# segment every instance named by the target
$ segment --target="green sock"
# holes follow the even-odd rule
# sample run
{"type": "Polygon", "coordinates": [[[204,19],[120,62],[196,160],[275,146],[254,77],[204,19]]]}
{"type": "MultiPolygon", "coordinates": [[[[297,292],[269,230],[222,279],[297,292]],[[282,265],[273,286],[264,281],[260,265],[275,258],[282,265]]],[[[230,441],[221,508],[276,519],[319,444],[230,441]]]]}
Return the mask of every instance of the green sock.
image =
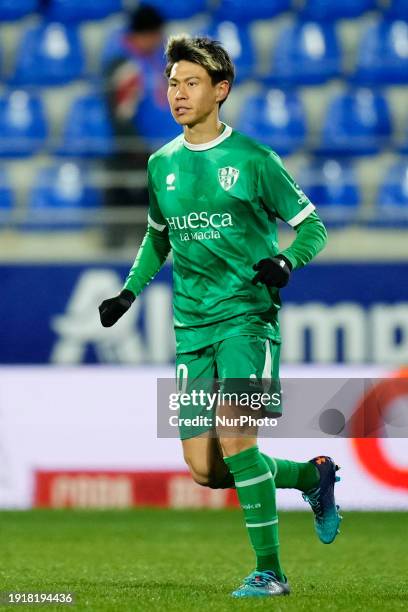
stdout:
{"type": "Polygon", "coordinates": [[[309,462],[298,462],[270,457],[266,454],[262,454],[268,465],[274,478],[276,488],[293,488],[298,489],[304,493],[318,486],[320,478],[319,473],[315,465],[309,462]]]}
{"type": "Polygon", "coordinates": [[[276,505],[275,484],[267,462],[259,451],[258,447],[254,446],[237,454],[224,459],[234,477],[237,493],[244,515],[249,537],[257,558],[257,564],[256,568],[258,571],[273,570],[277,575],[279,579],[284,579],[284,574],[280,564],[279,555],[278,522],[276,505]]]}

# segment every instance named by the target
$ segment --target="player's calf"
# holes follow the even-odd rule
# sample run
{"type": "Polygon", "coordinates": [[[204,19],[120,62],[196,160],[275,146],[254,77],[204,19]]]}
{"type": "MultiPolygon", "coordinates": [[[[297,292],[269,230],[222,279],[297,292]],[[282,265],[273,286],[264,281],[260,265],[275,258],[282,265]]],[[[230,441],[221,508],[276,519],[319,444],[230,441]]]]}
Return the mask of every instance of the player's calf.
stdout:
{"type": "Polygon", "coordinates": [[[234,479],[224,462],[221,456],[217,440],[209,438],[198,438],[183,440],[183,447],[184,459],[188,467],[193,480],[199,485],[215,489],[234,488],[234,479]]]}
{"type": "Polygon", "coordinates": [[[201,473],[194,470],[190,467],[189,471],[194,481],[201,486],[208,487],[214,489],[226,489],[235,487],[234,479],[231,473],[226,470],[223,474],[217,473],[201,473]]]}

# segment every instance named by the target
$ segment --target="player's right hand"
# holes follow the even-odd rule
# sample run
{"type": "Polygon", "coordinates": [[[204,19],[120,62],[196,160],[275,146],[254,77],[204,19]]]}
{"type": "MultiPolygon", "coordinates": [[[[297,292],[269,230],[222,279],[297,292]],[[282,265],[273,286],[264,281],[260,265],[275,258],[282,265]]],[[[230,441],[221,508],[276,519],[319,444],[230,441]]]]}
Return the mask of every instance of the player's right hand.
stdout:
{"type": "Polygon", "coordinates": [[[115,297],[104,300],[99,306],[99,313],[102,326],[107,327],[113,326],[119,319],[131,306],[136,297],[134,295],[130,290],[124,289],[115,297]]]}

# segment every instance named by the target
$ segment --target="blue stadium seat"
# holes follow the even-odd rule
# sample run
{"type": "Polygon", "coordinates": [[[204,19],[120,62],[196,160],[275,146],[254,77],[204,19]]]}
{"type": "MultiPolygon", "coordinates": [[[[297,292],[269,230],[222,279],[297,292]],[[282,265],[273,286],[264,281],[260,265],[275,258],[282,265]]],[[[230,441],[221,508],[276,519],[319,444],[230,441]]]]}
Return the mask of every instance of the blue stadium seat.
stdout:
{"type": "Polygon", "coordinates": [[[82,45],[76,28],[72,26],[65,26],[59,23],[51,22],[29,29],[24,32],[20,41],[17,53],[15,73],[12,80],[15,85],[35,85],[48,86],[61,85],[82,77],[84,73],[85,60],[82,45]]]}
{"type": "Polygon", "coordinates": [[[206,0],[161,0],[150,0],[146,3],[158,9],[165,19],[171,20],[186,19],[205,11],[208,7],[208,1],[206,0]]]}
{"type": "Polygon", "coordinates": [[[314,20],[335,20],[345,18],[352,18],[357,17],[367,11],[376,9],[376,0],[303,0],[303,6],[301,10],[302,17],[314,20]]]}
{"type": "Polygon", "coordinates": [[[385,179],[379,187],[376,204],[375,218],[376,224],[387,225],[394,225],[395,223],[408,225],[408,157],[395,163],[390,167],[386,169],[385,175],[385,179]]]}
{"type": "Polygon", "coordinates": [[[159,105],[153,100],[148,97],[144,97],[140,103],[134,121],[135,126],[137,133],[145,142],[150,149],[154,150],[177,136],[182,132],[182,128],[174,121],[165,102],[159,105]]]}
{"type": "Polygon", "coordinates": [[[380,93],[364,88],[359,88],[333,97],[330,102],[323,121],[322,140],[317,152],[327,155],[370,155],[378,153],[380,149],[388,144],[392,130],[392,124],[389,106],[385,97],[380,93]]]}
{"type": "Polygon", "coordinates": [[[121,11],[123,3],[122,0],[50,0],[47,7],[45,14],[49,20],[65,22],[76,22],[88,20],[96,20],[104,18],[113,13],[121,11]]]}
{"type": "Polygon", "coordinates": [[[236,70],[236,83],[240,82],[250,78],[254,78],[254,73],[256,64],[254,47],[247,24],[242,24],[238,25],[230,21],[224,21],[215,23],[209,28],[208,34],[210,37],[220,41],[230,54],[234,62],[236,70]]]}
{"type": "Polygon", "coordinates": [[[266,80],[270,83],[277,83],[281,85],[320,84],[332,78],[338,77],[341,71],[341,52],[334,24],[320,24],[316,22],[303,22],[299,21],[281,30],[275,46],[271,75],[266,80]]]}
{"type": "Polygon", "coordinates": [[[51,230],[56,229],[70,230],[83,228],[83,212],[97,210],[102,202],[102,194],[91,183],[87,172],[73,162],[66,162],[46,168],[40,170],[28,198],[29,220],[37,222],[29,228],[32,229],[51,230]]]}
{"type": "Polygon", "coordinates": [[[282,12],[290,9],[291,5],[291,0],[259,0],[252,2],[249,0],[219,0],[219,4],[215,11],[215,18],[220,21],[229,20],[237,22],[247,22],[259,19],[269,19],[282,12]]]}
{"type": "Polygon", "coordinates": [[[0,156],[5,157],[23,157],[31,155],[39,151],[42,147],[47,137],[48,132],[48,128],[42,101],[37,95],[30,95],[26,92],[21,90],[16,90],[6,94],[0,98],[0,156]]]}
{"type": "Polygon", "coordinates": [[[123,36],[126,30],[122,27],[116,27],[108,32],[102,46],[101,53],[101,69],[105,66],[112,60],[119,57],[123,57],[124,53],[123,44],[123,36]]]}
{"type": "Polygon", "coordinates": [[[354,80],[360,83],[371,85],[380,84],[408,84],[408,23],[402,20],[390,22],[385,20],[368,26],[361,38],[358,51],[356,69],[354,80]]]}
{"type": "Polygon", "coordinates": [[[395,19],[401,19],[408,20],[408,0],[389,0],[390,3],[387,10],[385,12],[386,16],[395,19]]]}
{"type": "Polygon", "coordinates": [[[303,146],[306,133],[306,123],[304,110],[300,99],[295,92],[286,92],[276,89],[271,89],[248,97],[243,103],[237,125],[237,129],[267,145],[281,155],[291,154],[303,146]]]}
{"type": "Polygon", "coordinates": [[[4,168],[0,168],[0,223],[6,219],[7,215],[10,211],[14,205],[14,196],[8,177],[7,173],[4,168]]]}
{"type": "Polygon", "coordinates": [[[68,112],[63,128],[62,142],[55,153],[62,156],[95,157],[102,157],[111,153],[113,149],[113,133],[106,103],[101,96],[94,94],[87,94],[74,100],[68,112]]]}
{"type": "Polygon", "coordinates": [[[0,22],[5,21],[13,21],[19,19],[27,14],[35,12],[38,8],[39,0],[0,0],[0,22]]]}
{"type": "Polygon", "coordinates": [[[408,124],[407,127],[402,144],[398,147],[397,147],[399,152],[403,154],[408,155],[408,124]]]}
{"type": "Polygon", "coordinates": [[[355,220],[361,200],[361,195],[353,167],[350,162],[334,159],[321,159],[317,158],[299,172],[299,182],[311,201],[318,207],[318,211],[324,222],[328,224],[337,226],[349,223],[355,220]]]}

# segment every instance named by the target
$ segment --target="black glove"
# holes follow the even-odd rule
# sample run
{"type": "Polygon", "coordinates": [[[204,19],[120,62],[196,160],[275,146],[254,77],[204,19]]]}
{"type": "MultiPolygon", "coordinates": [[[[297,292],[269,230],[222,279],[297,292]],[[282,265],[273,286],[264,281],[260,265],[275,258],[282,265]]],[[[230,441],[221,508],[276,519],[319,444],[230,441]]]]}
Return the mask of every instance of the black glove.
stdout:
{"type": "Polygon", "coordinates": [[[134,293],[124,288],[120,294],[112,298],[104,300],[99,306],[100,319],[103,327],[112,327],[118,320],[130,307],[135,299],[134,293]]]}
{"type": "Polygon", "coordinates": [[[275,256],[277,257],[263,259],[253,266],[253,268],[257,273],[251,282],[255,285],[259,282],[270,287],[282,288],[287,285],[292,268],[290,261],[282,255],[275,256]]]}

